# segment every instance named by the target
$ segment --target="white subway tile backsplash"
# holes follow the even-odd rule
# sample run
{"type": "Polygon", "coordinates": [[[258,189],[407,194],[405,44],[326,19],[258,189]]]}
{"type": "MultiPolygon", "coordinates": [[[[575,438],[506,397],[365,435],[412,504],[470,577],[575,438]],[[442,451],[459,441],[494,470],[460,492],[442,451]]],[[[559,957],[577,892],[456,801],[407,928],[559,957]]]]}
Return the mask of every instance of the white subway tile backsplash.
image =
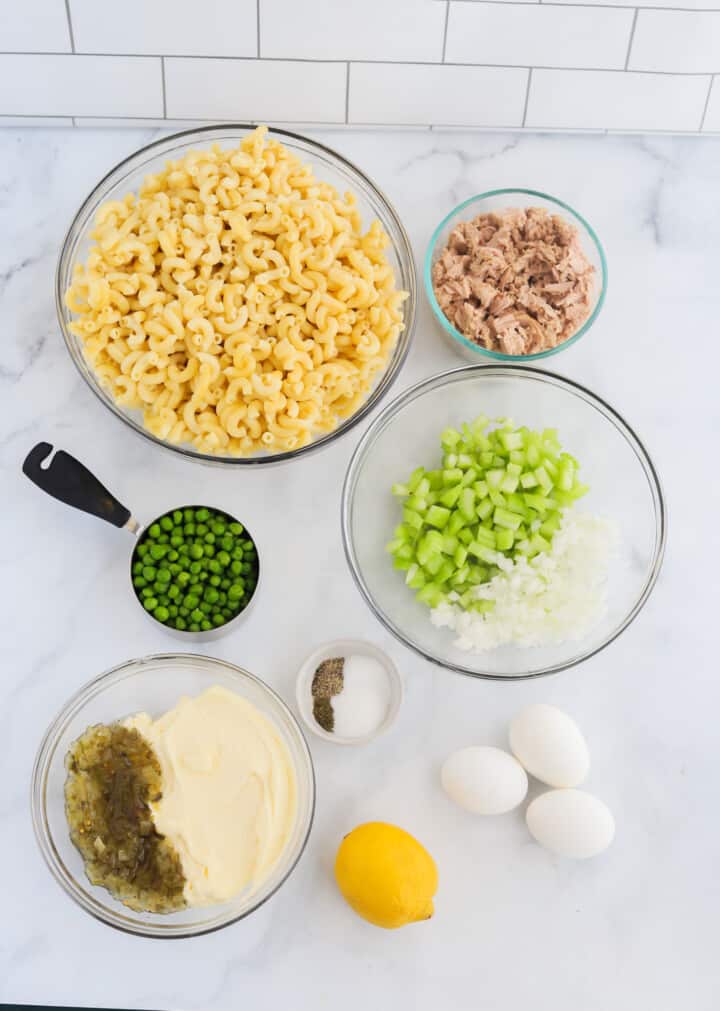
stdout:
{"type": "Polygon", "coordinates": [[[720,132],[720,78],[713,78],[703,126],[703,131],[708,132],[720,132]]]}
{"type": "Polygon", "coordinates": [[[0,0],[0,127],[32,124],[173,129],[221,120],[279,123],[312,133],[313,127],[413,129],[418,127],[500,129],[718,132],[720,128],[720,84],[711,85],[712,74],[720,74],[720,0],[199,0],[0,0]]]}
{"type": "Polygon", "coordinates": [[[23,115],[58,115],[63,116],[84,115],[163,116],[161,60],[143,57],[0,54],[0,114],[23,115]]]}
{"type": "Polygon", "coordinates": [[[412,124],[521,126],[527,83],[527,71],[515,68],[500,68],[398,64],[353,63],[350,68],[349,93],[349,123],[412,124]]]}
{"type": "MultiPolygon", "coordinates": [[[[638,8],[671,8],[707,10],[720,9],[720,3],[716,0],[582,0],[583,5],[604,6],[622,6],[624,1],[626,5],[638,8]]],[[[551,0],[552,3],[568,5],[577,4],[578,0],[551,0]]]]}
{"type": "Polygon", "coordinates": [[[629,63],[629,69],[686,73],[707,73],[720,72],[720,12],[672,11],[643,10],[639,12],[629,63]]]}
{"type": "Polygon", "coordinates": [[[71,43],[67,15],[63,0],[6,0],[0,4],[0,52],[71,52],[71,43]]]}
{"type": "Polygon", "coordinates": [[[599,129],[696,131],[699,127],[709,82],[708,77],[600,71],[534,70],[530,87],[526,126],[532,128],[556,127],[570,129],[577,125],[599,129]]]}
{"type": "Polygon", "coordinates": [[[73,127],[73,121],[71,117],[18,116],[8,116],[0,115],[0,128],[7,127],[73,127]]]}
{"type": "Polygon", "coordinates": [[[96,0],[69,0],[76,51],[90,53],[121,53],[190,56],[257,56],[257,0],[178,0],[122,0],[113,17],[109,15],[107,4],[96,0]]]}
{"type": "Polygon", "coordinates": [[[260,0],[260,56],[265,57],[356,60],[441,61],[446,5],[435,0],[351,0],[260,0]]]}
{"type": "Polygon", "coordinates": [[[179,59],[168,58],[165,62],[167,116],[177,118],[263,121],[268,120],[334,122],[345,122],[345,63],[247,60],[179,59]]]}
{"type": "Polygon", "coordinates": [[[615,69],[622,69],[625,64],[634,14],[631,9],[580,7],[563,7],[545,4],[465,2],[450,3],[446,53],[447,62],[507,65],[615,69]]]}

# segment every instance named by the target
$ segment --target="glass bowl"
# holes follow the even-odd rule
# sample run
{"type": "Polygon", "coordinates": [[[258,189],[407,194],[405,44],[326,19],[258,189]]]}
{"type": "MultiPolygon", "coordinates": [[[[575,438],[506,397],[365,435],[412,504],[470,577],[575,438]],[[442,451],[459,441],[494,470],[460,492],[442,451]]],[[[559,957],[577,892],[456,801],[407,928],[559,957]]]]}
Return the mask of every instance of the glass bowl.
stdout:
{"type": "Polygon", "coordinates": [[[351,460],[344,484],[342,503],[342,530],[345,554],[358,587],[379,621],[403,643],[431,662],[466,675],[494,679],[522,679],[555,673],[573,666],[601,650],[621,634],[643,607],[659,575],[666,537],[666,506],[655,468],[639,439],[616,411],[585,388],[558,375],[522,366],[471,366],[445,372],[417,384],[390,403],[373,422],[361,440],[351,460]],[[543,647],[507,646],[477,654],[463,652],[453,645],[455,633],[431,625],[428,608],[417,601],[384,548],[402,517],[398,501],[390,492],[391,482],[402,481],[417,466],[433,467],[440,458],[440,435],[445,426],[458,426],[482,413],[492,418],[509,417],[519,426],[557,428],[562,446],[581,461],[581,478],[591,489],[578,505],[581,510],[598,514],[618,523],[620,541],[610,566],[607,613],[584,639],[543,647]]]}
{"type": "Polygon", "coordinates": [[[394,270],[398,289],[409,293],[403,305],[405,326],[389,359],[368,398],[353,415],[340,421],[335,429],[305,446],[289,451],[234,457],[204,453],[188,444],[175,444],[155,436],[144,428],[140,411],[119,405],[99,383],[92,368],[84,357],[81,339],[69,331],[69,324],[74,316],[63,301],[76,263],[84,261],[92,242],[89,236],[99,206],[107,200],[119,199],[131,191],[137,191],[145,175],[162,170],[167,160],[180,158],[193,149],[206,148],[216,143],[235,147],[245,135],[255,128],[252,124],[233,124],[187,130],[153,142],[122,161],[101,180],[76,213],[63,243],[55,276],[55,295],[57,316],[71,358],[83,378],[101,402],[128,426],[154,444],[194,460],[230,467],[247,467],[275,464],[301,457],[330,444],[347,432],[371,412],[392,385],[407,355],[414,330],[417,298],[414,262],[409,238],[396,212],[383,192],[354,164],[325,145],[285,130],[273,128],[268,133],[305,162],[311,162],[319,178],[333,185],[341,193],[353,190],[365,228],[377,217],[390,239],[386,254],[394,270]]]}
{"type": "Polygon", "coordinates": [[[426,294],[433,312],[449,345],[465,359],[474,362],[527,362],[545,359],[568,348],[587,332],[596,320],[605,301],[607,285],[607,266],[604,252],[596,233],[584,218],[566,203],[545,193],[527,189],[506,188],[486,192],[469,198],[461,203],[442,220],[433,233],[425,257],[423,276],[426,294]],[[437,302],[432,283],[432,268],[445,247],[450,234],[457,224],[475,218],[478,214],[528,207],[541,207],[570,221],[578,229],[581,246],[588,260],[595,268],[596,285],[594,305],[588,318],[576,332],[556,347],[529,355],[512,355],[487,349],[476,344],[460,333],[447,318],[437,302]]]}
{"type": "Polygon", "coordinates": [[[68,701],[44,735],[33,769],[31,795],[33,826],[43,856],[56,881],[82,908],[106,924],[129,933],[147,937],[176,938],[195,936],[215,931],[249,915],[277,891],[295,867],[306,846],[313,820],[315,800],[315,781],[311,756],[300,726],[281,698],[260,679],[228,662],[191,654],[162,654],[129,661],[111,669],[88,683],[68,701]],[[65,757],[70,745],[91,725],[116,720],[143,710],[155,716],[173,707],[182,695],[197,695],[216,683],[243,696],[269,718],[284,740],[292,757],[297,783],[297,813],[292,835],[270,876],[251,894],[242,893],[224,905],[188,909],[165,915],[133,911],[115,899],[103,888],[91,885],[85,875],[82,858],[70,840],[64,809],[65,757]]]}

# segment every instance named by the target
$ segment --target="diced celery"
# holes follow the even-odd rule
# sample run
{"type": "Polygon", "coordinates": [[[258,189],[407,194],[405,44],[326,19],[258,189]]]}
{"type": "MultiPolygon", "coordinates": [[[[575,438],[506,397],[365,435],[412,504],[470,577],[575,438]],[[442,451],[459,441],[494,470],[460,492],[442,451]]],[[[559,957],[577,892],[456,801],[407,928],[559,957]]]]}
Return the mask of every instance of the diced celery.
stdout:
{"type": "Polygon", "coordinates": [[[520,485],[525,489],[529,489],[535,487],[539,484],[533,472],[525,472],[520,477],[520,485]]]}
{"type": "Polygon", "coordinates": [[[422,567],[430,574],[434,576],[438,573],[443,563],[443,558],[441,554],[433,554],[422,567]]]}
{"type": "Polygon", "coordinates": [[[494,508],[494,504],[490,498],[485,498],[477,507],[476,511],[479,518],[483,520],[490,516],[494,508]]]}
{"type": "Polygon", "coordinates": [[[494,532],[480,525],[475,532],[475,542],[492,549],[496,548],[496,536],[494,532]]]}
{"type": "Polygon", "coordinates": [[[514,534],[512,530],[506,528],[498,531],[496,537],[496,546],[497,550],[505,552],[510,550],[512,547],[514,539],[514,534]]]}
{"type": "Polygon", "coordinates": [[[412,562],[408,559],[402,558],[395,556],[393,560],[393,564],[395,569],[402,570],[408,570],[412,562]]]}
{"type": "Polygon", "coordinates": [[[423,527],[423,519],[418,513],[411,509],[406,507],[403,511],[403,516],[404,522],[414,529],[418,531],[423,527]]]}
{"type": "Polygon", "coordinates": [[[493,610],[496,602],[492,600],[475,599],[470,601],[468,609],[482,614],[487,613],[493,610]]]}
{"type": "Polygon", "coordinates": [[[463,488],[458,501],[458,509],[462,516],[469,522],[475,518],[475,494],[471,488],[463,488]]]}
{"type": "Polygon", "coordinates": [[[552,502],[547,498],[543,496],[531,493],[524,493],[523,498],[526,506],[535,510],[541,514],[546,513],[552,506],[552,502]]]}
{"type": "Polygon", "coordinates": [[[457,534],[458,539],[463,545],[467,545],[472,542],[473,538],[472,532],[470,528],[466,526],[459,530],[457,534]]]}
{"type": "Polygon", "coordinates": [[[545,467],[538,467],[534,472],[538,483],[546,493],[551,491],[553,487],[553,484],[545,467]]]}
{"type": "Polygon", "coordinates": [[[480,560],[494,565],[497,561],[499,552],[482,544],[477,541],[473,541],[468,547],[468,552],[480,560]]]}
{"type": "Polygon", "coordinates": [[[443,599],[443,591],[433,583],[427,583],[416,595],[418,600],[426,604],[432,608],[437,606],[443,599]]]}
{"type": "Polygon", "coordinates": [[[524,437],[520,432],[506,431],[502,431],[499,436],[501,442],[505,449],[509,451],[522,449],[524,445],[524,437]]]}
{"type": "Polygon", "coordinates": [[[506,500],[502,493],[490,487],[489,492],[489,499],[493,506],[498,507],[504,507],[506,504],[506,500]]]}
{"type": "Polygon", "coordinates": [[[456,505],[461,491],[460,485],[445,490],[440,497],[439,501],[445,506],[451,509],[456,505]]]}
{"type": "Polygon", "coordinates": [[[420,589],[425,585],[426,581],[425,575],[421,567],[416,564],[408,569],[405,581],[407,585],[415,589],[420,589]]]}
{"type": "Polygon", "coordinates": [[[417,494],[412,494],[405,502],[406,507],[422,514],[428,509],[428,503],[426,498],[417,494]]]}
{"type": "Polygon", "coordinates": [[[423,478],[425,473],[425,467],[418,467],[412,473],[407,483],[408,488],[411,493],[414,492],[420,482],[423,478]]]}
{"type": "Polygon", "coordinates": [[[514,531],[518,529],[522,522],[523,517],[504,508],[496,508],[493,517],[495,525],[507,528],[514,531]]]}
{"type": "Polygon", "coordinates": [[[407,485],[400,483],[392,484],[391,491],[392,494],[398,497],[405,497],[409,494],[409,490],[407,485]]]}
{"type": "Polygon", "coordinates": [[[487,482],[484,480],[479,480],[474,483],[472,487],[475,492],[477,498],[481,499],[485,498],[488,494],[488,490],[489,490],[487,482]]]}
{"type": "Polygon", "coordinates": [[[451,448],[457,444],[460,441],[461,437],[460,433],[455,429],[448,427],[441,432],[441,443],[444,448],[451,448]]]}
{"type": "Polygon", "coordinates": [[[443,529],[447,524],[450,518],[451,514],[450,510],[441,506],[433,505],[429,509],[425,518],[427,523],[439,529],[443,529]]]}
{"type": "Polygon", "coordinates": [[[451,585],[454,587],[458,587],[467,581],[470,573],[470,567],[466,564],[458,568],[450,580],[451,585]]]}
{"type": "Polygon", "coordinates": [[[458,534],[461,529],[465,526],[467,522],[460,512],[456,510],[452,514],[445,530],[449,534],[458,534]]]}
{"type": "Polygon", "coordinates": [[[506,474],[500,484],[500,489],[502,492],[511,493],[515,492],[519,483],[519,478],[515,475],[506,473],[506,474]]]}
{"type": "Polygon", "coordinates": [[[441,550],[444,555],[454,555],[459,545],[459,541],[457,537],[453,535],[446,535],[442,537],[442,545],[441,550]]]}
{"type": "Polygon", "coordinates": [[[506,502],[507,506],[510,510],[518,513],[521,515],[525,515],[526,511],[526,504],[524,501],[523,495],[516,493],[506,494],[506,502]]]}
{"type": "Polygon", "coordinates": [[[452,467],[454,468],[449,468],[442,471],[442,477],[445,485],[447,486],[456,484],[463,480],[463,472],[460,468],[452,467]]]}
{"type": "Polygon", "coordinates": [[[460,567],[464,566],[467,559],[468,552],[466,546],[459,543],[458,544],[453,555],[453,560],[456,566],[460,567]]]}

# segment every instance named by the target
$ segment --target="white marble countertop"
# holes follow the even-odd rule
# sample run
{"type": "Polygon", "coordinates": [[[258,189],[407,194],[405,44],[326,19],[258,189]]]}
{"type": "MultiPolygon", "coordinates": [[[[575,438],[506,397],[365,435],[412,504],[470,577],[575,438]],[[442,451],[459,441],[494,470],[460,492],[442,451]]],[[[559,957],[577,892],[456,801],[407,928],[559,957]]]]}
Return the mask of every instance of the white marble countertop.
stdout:
{"type": "MultiPolygon", "coordinates": [[[[341,480],[359,431],[302,464],[239,476],[163,455],[122,425],[91,395],[68,358],[54,316],[53,273],[59,245],[73,211],[97,179],[153,131],[0,131],[0,293],[3,327],[0,391],[3,528],[0,550],[3,733],[0,748],[0,841],[4,922],[0,937],[0,1001],[209,1011],[242,1008],[346,1009],[382,1008],[533,1011],[715,1011],[718,1005],[717,912],[720,903],[717,714],[720,703],[716,660],[705,632],[717,619],[720,399],[717,395],[720,221],[720,140],[427,132],[325,132],[322,136],[361,165],[395,201],[420,260],[432,228],[450,206],[476,191],[507,185],[531,186],[562,196],[594,222],[608,252],[610,281],[607,305],[589,337],[551,362],[551,367],[590,386],[628,418],[655,457],[669,500],[671,531],[664,572],[644,612],[616,643],[578,669],[532,683],[497,684],[457,677],[420,660],[383,632],[353,585],[342,554],[338,517],[341,480]],[[70,694],[96,674],[130,657],[172,649],[175,643],[143,620],[126,593],[127,535],[46,498],[19,474],[26,450],[43,438],[83,459],[142,519],[191,497],[188,488],[247,517],[266,552],[264,598],[247,625],[207,651],[249,667],[291,700],[297,665],[317,643],[337,637],[369,637],[390,652],[405,676],[406,697],[399,721],[389,735],[357,751],[311,740],[320,790],[315,825],[304,858],[281,892],[249,919],[211,936],[172,943],[124,937],[77,909],[51,879],[33,840],[28,801],[31,766],[42,731],[70,694]],[[450,750],[467,743],[503,743],[507,718],[529,701],[557,702],[576,716],[590,743],[594,763],[588,786],[608,802],[617,816],[617,841],[602,859],[575,864],[555,859],[530,841],[520,813],[482,821],[451,807],[438,786],[438,766],[450,750]],[[338,841],[354,824],[374,818],[394,821],[416,834],[437,858],[441,882],[433,921],[395,932],[376,930],[352,915],[336,891],[330,870],[338,841]]],[[[460,363],[438,338],[423,302],[413,349],[393,392],[435,371],[460,363]]]]}

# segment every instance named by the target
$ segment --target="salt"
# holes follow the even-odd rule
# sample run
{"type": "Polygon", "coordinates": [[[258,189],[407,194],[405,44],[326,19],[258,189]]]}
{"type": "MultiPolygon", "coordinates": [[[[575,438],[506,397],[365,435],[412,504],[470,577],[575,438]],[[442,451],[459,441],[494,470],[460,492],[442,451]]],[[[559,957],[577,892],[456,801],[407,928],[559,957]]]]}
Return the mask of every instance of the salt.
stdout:
{"type": "Polygon", "coordinates": [[[334,715],[334,733],[342,737],[362,737],[379,728],[387,716],[390,700],[390,687],[388,675],[383,665],[376,659],[370,656],[357,654],[346,657],[343,670],[343,690],[332,699],[334,715]]]}

